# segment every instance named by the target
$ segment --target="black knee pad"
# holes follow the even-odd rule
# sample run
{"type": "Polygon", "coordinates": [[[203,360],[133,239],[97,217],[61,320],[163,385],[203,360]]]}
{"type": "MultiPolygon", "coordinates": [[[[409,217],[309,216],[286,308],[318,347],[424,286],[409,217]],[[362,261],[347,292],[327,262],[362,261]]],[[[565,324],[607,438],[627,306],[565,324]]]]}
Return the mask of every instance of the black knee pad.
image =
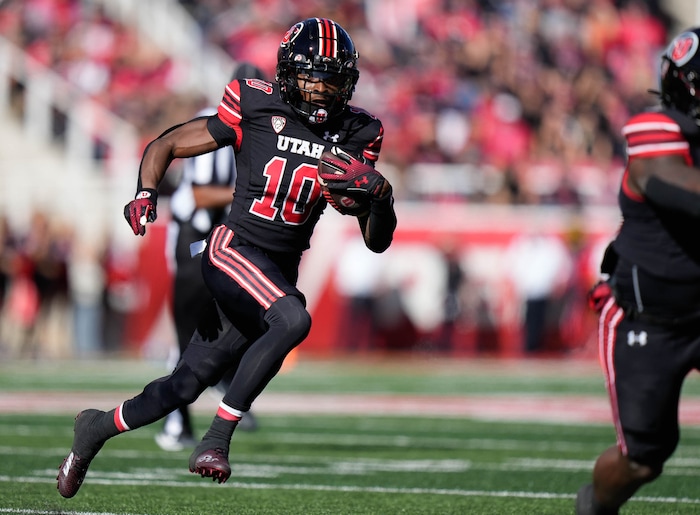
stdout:
{"type": "Polygon", "coordinates": [[[144,388],[143,397],[149,399],[159,405],[175,408],[184,405],[192,403],[206,389],[206,385],[202,384],[187,364],[181,361],[176,368],[170,375],[151,382],[144,388]]]}
{"type": "Polygon", "coordinates": [[[299,298],[291,295],[288,295],[275,301],[265,314],[265,320],[269,325],[271,330],[275,330],[279,329],[283,331],[293,340],[298,344],[308,335],[311,327],[311,319],[310,315],[299,298]]]}
{"type": "Polygon", "coordinates": [[[220,327],[218,334],[213,340],[203,336],[197,331],[183,354],[181,361],[186,363],[200,382],[208,386],[213,386],[219,383],[224,373],[229,369],[237,366],[241,356],[249,344],[248,340],[227,320],[222,316],[223,323],[220,327]]]}

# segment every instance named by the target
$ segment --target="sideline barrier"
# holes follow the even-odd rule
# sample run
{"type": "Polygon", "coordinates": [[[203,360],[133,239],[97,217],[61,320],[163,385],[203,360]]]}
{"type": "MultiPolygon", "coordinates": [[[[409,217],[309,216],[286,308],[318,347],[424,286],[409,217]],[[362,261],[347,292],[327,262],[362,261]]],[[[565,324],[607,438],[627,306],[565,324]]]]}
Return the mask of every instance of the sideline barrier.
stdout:
{"type": "MultiPolygon", "coordinates": [[[[435,349],[435,337],[441,328],[445,290],[445,265],[441,248],[447,245],[455,248],[466,277],[463,294],[468,309],[457,322],[453,341],[448,349],[437,349],[459,355],[470,355],[483,352],[509,357],[522,355],[520,323],[521,313],[520,304],[507,277],[505,256],[508,245],[516,236],[537,230],[566,239],[574,235],[581,237],[582,246],[576,257],[572,279],[584,288],[596,281],[602,251],[615,233],[620,222],[617,207],[593,207],[578,213],[563,207],[533,207],[450,205],[423,203],[396,203],[399,222],[392,247],[381,258],[379,293],[393,292],[403,311],[397,327],[390,328],[374,342],[374,349],[406,351],[435,349]]],[[[339,342],[348,336],[346,331],[362,331],[344,318],[348,313],[347,302],[337,290],[335,274],[349,244],[358,232],[357,223],[351,218],[327,212],[317,228],[311,248],[303,257],[299,287],[306,294],[313,321],[311,333],[299,350],[304,353],[326,355],[340,351],[339,342]]],[[[544,347],[545,352],[568,352],[590,346],[595,330],[596,316],[586,308],[584,291],[560,300],[557,324],[544,347]]],[[[357,341],[354,350],[370,350],[368,342],[357,341]]],[[[358,274],[366,273],[358,262],[358,274]]]]}

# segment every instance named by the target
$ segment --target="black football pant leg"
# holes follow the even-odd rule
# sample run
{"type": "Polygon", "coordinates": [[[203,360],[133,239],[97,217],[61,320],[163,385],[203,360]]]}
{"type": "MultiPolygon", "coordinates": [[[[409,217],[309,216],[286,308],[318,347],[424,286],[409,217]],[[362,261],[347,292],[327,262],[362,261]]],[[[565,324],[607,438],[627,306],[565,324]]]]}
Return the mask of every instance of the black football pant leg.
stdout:
{"type": "Polygon", "coordinates": [[[126,423],[131,430],[154,422],[162,418],[180,406],[190,404],[206,389],[207,385],[200,382],[187,364],[181,360],[176,369],[168,376],[157,379],[148,384],[140,394],[124,403],[122,414],[126,423]]]}
{"type": "Polygon", "coordinates": [[[260,337],[245,351],[229,388],[223,399],[224,403],[233,408],[243,411],[248,411],[252,403],[277,373],[280,369],[287,354],[299,344],[307,336],[311,326],[311,319],[301,300],[297,296],[288,295],[277,300],[267,311],[264,318],[269,327],[267,331],[260,337]]]}
{"type": "Polygon", "coordinates": [[[248,345],[248,341],[225,317],[216,304],[212,301],[206,315],[200,323],[175,370],[168,376],[160,378],[148,384],[140,394],[124,403],[122,414],[127,425],[133,429],[152,423],[162,418],[175,409],[193,403],[205,389],[218,383],[226,370],[240,361],[240,357],[248,345]]]}

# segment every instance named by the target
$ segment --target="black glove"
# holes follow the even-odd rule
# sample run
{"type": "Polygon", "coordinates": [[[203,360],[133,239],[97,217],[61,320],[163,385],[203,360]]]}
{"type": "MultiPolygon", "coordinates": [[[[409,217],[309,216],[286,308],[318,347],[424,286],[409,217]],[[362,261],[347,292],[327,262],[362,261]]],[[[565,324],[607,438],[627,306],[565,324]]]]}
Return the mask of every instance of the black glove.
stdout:
{"type": "Polygon", "coordinates": [[[331,151],[327,151],[322,154],[319,164],[319,177],[322,183],[332,192],[343,193],[355,199],[373,200],[378,198],[382,193],[386,179],[374,168],[337,147],[333,147],[331,151]]]}
{"type": "Polygon", "coordinates": [[[143,236],[145,233],[145,226],[147,222],[153,223],[157,217],[156,207],[158,194],[155,189],[145,188],[138,191],[134,199],[124,207],[124,216],[135,235],[139,235],[143,236]]]}

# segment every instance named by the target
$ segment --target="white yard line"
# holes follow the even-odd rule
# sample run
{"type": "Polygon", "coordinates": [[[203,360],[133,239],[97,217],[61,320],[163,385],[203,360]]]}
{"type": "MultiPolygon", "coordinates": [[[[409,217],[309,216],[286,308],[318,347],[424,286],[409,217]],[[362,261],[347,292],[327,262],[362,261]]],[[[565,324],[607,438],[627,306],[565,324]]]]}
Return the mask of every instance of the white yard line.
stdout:
{"type": "MultiPolygon", "coordinates": [[[[573,499],[576,495],[548,492],[504,491],[494,491],[451,489],[411,488],[369,487],[346,485],[283,484],[267,483],[227,482],[224,486],[208,482],[190,482],[163,480],[123,479],[119,480],[101,479],[92,477],[89,483],[110,486],[150,486],[182,488],[227,488],[262,490],[285,490],[308,491],[345,492],[388,494],[434,495],[464,497],[526,498],[531,499],[573,499]]],[[[650,502],[662,504],[677,504],[700,505],[700,499],[696,499],[681,497],[655,497],[642,496],[633,498],[630,502],[650,502]]],[[[0,476],[0,482],[56,483],[52,480],[44,478],[11,476],[0,476]]],[[[56,511],[30,510],[20,510],[0,507],[0,513],[12,513],[34,515],[52,514],[56,511]]],[[[105,512],[74,512],[60,512],[64,515],[128,515],[105,512]]]]}
{"type": "MultiPolygon", "coordinates": [[[[482,420],[496,420],[560,423],[611,423],[610,407],[606,398],[592,396],[524,394],[520,395],[478,395],[468,396],[373,394],[268,393],[263,393],[256,401],[254,408],[258,414],[288,414],[299,415],[308,414],[385,415],[423,417],[461,417],[482,420]]],[[[38,391],[0,393],[0,413],[44,413],[51,414],[76,413],[82,409],[90,407],[108,410],[137,393],[93,392],[54,392],[38,391]]],[[[700,399],[687,398],[681,400],[680,419],[683,425],[700,425],[700,399]]],[[[196,413],[214,413],[218,404],[218,398],[204,393],[192,407],[196,413]]]]}

